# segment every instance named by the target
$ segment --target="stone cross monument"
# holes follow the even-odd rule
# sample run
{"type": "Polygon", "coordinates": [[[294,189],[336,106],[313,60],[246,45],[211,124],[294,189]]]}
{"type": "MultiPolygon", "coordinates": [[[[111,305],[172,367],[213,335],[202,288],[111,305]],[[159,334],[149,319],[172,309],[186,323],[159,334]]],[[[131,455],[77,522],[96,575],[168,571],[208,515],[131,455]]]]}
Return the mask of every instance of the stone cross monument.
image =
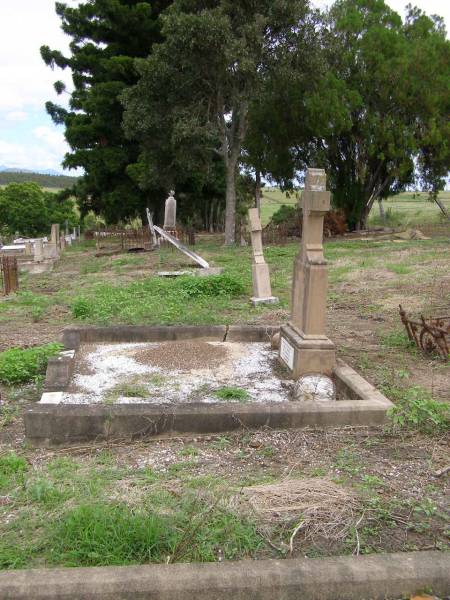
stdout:
{"type": "Polygon", "coordinates": [[[251,299],[252,304],[255,306],[259,304],[273,304],[278,302],[278,298],[272,295],[270,279],[269,268],[264,259],[262,241],[262,229],[258,208],[252,208],[248,210],[251,233],[251,239],[253,254],[252,274],[253,280],[253,292],[254,296],[251,299]]]}
{"type": "Polygon", "coordinates": [[[295,380],[304,374],[313,373],[331,376],[336,361],[334,344],[325,335],[327,284],[327,265],[323,252],[323,220],[330,207],[330,192],[326,191],[326,175],[324,169],[309,169],[307,172],[303,197],[303,227],[301,251],[295,260],[293,278],[291,319],[287,325],[281,327],[279,359],[290,369],[295,380]]]}
{"type": "Polygon", "coordinates": [[[168,199],[166,199],[165,206],[164,229],[173,230],[176,228],[176,201],[174,196],[175,192],[170,190],[168,199]]]}

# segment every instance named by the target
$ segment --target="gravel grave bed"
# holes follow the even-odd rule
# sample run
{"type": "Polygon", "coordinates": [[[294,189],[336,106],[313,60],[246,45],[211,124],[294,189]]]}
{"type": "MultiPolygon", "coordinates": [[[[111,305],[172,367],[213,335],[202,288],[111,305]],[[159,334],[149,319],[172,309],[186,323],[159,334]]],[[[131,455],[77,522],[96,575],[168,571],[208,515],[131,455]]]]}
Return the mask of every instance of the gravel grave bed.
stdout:
{"type": "Polygon", "coordinates": [[[289,400],[292,384],[277,362],[277,352],[270,349],[267,343],[253,343],[194,341],[184,341],[152,343],[99,344],[82,346],[77,352],[73,377],[63,397],[63,403],[69,404],[112,403],[209,403],[225,401],[229,402],[283,402],[289,400]],[[230,393],[224,401],[217,393],[224,390],[230,393]],[[232,398],[233,390],[237,392],[238,398],[232,398]]]}

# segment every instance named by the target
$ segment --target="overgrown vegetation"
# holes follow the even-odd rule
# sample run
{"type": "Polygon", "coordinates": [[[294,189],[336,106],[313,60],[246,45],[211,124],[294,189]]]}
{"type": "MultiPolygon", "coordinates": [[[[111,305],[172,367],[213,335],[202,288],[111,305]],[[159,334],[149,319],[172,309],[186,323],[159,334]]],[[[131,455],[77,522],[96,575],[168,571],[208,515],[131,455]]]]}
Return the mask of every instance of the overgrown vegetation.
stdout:
{"type": "Polygon", "coordinates": [[[103,284],[96,286],[90,295],[77,296],[72,303],[73,316],[80,319],[104,322],[110,319],[119,317],[123,321],[134,323],[156,314],[160,315],[161,322],[187,322],[193,318],[195,322],[201,316],[207,320],[210,312],[212,298],[216,306],[226,306],[230,299],[242,296],[245,290],[242,280],[227,274],[205,277],[182,276],[173,280],[161,278],[144,279],[125,286],[115,286],[103,284]],[[197,319],[192,315],[197,314],[197,319]]]}
{"type": "Polygon", "coordinates": [[[25,349],[13,348],[0,353],[0,382],[5,384],[12,385],[26,383],[33,381],[39,376],[44,374],[46,369],[48,359],[58,353],[62,349],[62,345],[57,343],[51,343],[45,345],[25,349]]]}
{"type": "Polygon", "coordinates": [[[248,400],[250,396],[248,392],[244,389],[236,387],[232,387],[228,386],[229,387],[224,387],[219,389],[214,392],[214,395],[220,399],[225,400],[239,400],[240,402],[244,402],[248,400]]]}
{"type": "Polygon", "coordinates": [[[433,434],[438,434],[450,430],[450,406],[444,402],[439,402],[433,399],[428,391],[418,386],[414,386],[405,390],[399,390],[390,388],[390,395],[395,402],[395,406],[390,411],[390,416],[394,429],[418,430],[424,433],[433,434]]]}

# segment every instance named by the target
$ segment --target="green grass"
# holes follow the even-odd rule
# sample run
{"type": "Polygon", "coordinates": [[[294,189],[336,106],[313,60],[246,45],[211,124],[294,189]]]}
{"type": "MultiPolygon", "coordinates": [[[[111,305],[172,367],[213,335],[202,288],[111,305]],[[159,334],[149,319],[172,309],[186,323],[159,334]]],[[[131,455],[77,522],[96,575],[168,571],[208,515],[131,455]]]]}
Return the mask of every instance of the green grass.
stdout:
{"type": "Polygon", "coordinates": [[[86,321],[104,323],[113,320],[130,323],[149,322],[165,324],[170,323],[184,323],[215,322],[215,312],[211,310],[213,304],[216,311],[229,306],[232,299],[243,297],[245,290],[242,280],[236,276],[226,274],[202,278],[189,276],[173,279],[155,278],[145,279],[126,285],[99,284],[92,289],[89,294],[78,296],[72,301],[72,310],[74,317],[86,321]]]}
{"type": "Polygon", "coordinates": [[[220,399],[225,400],[238,400],[241,402],[246,402],[250,397],[249,393],[244,389],[236,387],[224,387],[215,391],[214,395],[220,399]]]}
{"type": "Polygon", "coordinates": [[[12,453],[0,455],[0,494],[10,499],[11,505],[0,508],[0,515],[13,512],[7,521],[0,520],[0,568],[20,568],[36,566],[88,566],[142,564],[160,562],[217,561],[219,548],[224,558],[229,560],[253,557],[264,544],[254,521],[227,508],[226,495],[235,493],[229,485],[225,493],[222,479],[208,477],[192,478],[189,471],[192,460],[170,465],[185,465],[183,469],[171,469],[164,475],[159,475],[147,468],[138,470],[117,467],[109,453],[91,459],[88,464],[82,465],[67,457],[60,457],[48,462],[46,467],[30,467],[22,457],[12,453]],[[173,494],[162,485],[165,479],[178,477],[177,493],[173,494]],[[111,492],[120,481],[128,482],[122,497],[112,499],[111,492]],[[132,495],[137,493],[138,505],[132,501],[132,495]]]}

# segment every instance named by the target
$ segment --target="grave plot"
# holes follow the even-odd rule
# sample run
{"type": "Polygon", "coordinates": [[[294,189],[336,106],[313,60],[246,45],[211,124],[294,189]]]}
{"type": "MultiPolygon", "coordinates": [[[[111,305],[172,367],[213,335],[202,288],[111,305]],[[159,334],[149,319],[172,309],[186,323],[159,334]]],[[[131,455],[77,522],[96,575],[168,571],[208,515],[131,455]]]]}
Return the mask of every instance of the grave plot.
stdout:
{"type": "Polygon", "coordinates": [[[180,433],[211,433],[246,428],[283,428],[311,426],[364,425],[383,423],[391,402],[347,365],[338,360],[332,375],[337,392],[336,399],[324,401],[316,398],[303,401],[294,400],[292,393],[294,382],[268,341],[277,328],[242,326],[179,327],[118,327],[66,329],[64,335],[65,350],[58,356],[49,360],[44,393],[40,402],[25,412],[25,426],[28,440],[35,445],[69,444],[83,440],[116,439],[144,439],[158,435],[180,433]]]}
{"type": "MultiPolygon", "coordinates": [[[[94,344],[82,346],[74,357],[74,373],[61,398],[61,404],[88,404],[93,403],[126,404],[147,403],[154,404],[165,403],[170,404],[202,402],[211,403],[226,400],[233,402],[282,402],[288,399],[293,383],[283,379],[284,374],[276,362],[277,353],[266,343],[259,342],[253,343],[194,340],[186,340],[150,343],[94,344]]],[[[47,399],[45,394],[41,403],[47,399]]]]}

